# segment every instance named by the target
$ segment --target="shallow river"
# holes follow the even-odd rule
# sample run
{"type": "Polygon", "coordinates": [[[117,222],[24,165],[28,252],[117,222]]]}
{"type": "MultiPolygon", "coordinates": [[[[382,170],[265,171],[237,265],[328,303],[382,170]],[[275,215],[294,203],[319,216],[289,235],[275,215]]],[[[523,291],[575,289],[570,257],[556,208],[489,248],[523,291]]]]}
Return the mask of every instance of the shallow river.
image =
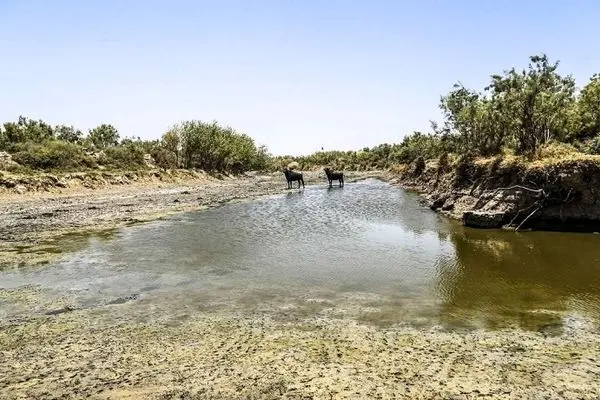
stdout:
{"type": "MultiPolygon", "coordinates": [[[[600,321],[600,237],[596,235],[536,232],[520,233],[467,229],[436,214],[420,204],[417,196],[376,180],[368,180],[338,188],[314,187],[252,202],[244,202],[177,216],[163,221],[127,228],[104,235],[69,240],[86,240],[83,250],[65,254],[59,262],[36,269],[13,269],[0,272],[0,287],[7,289],[30,284],[40,288],[48,300],[62,299],[75,308],[89,308],[100,314],[117,318],[184,320],[197,312],[260,313],[292,322],[307,317],[331,318],[351,316],[362,322],[382,326],[408,324],[422,327],[441,326],[447,329],[494,328],[514,327],[556,334],[583,321],[600,321]]],[[[27,314],[49,312],[42,303],[39,308],[7,298],[0,301],[0,318],[21,318],[27,314]]]]}

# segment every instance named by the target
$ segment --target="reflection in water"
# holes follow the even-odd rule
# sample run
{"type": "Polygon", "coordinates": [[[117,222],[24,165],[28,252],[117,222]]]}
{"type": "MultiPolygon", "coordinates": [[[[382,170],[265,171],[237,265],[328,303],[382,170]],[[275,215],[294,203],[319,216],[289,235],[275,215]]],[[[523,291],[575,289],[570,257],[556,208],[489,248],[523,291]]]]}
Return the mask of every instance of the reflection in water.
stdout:
{"type": "Polygon", "coordinates": [[[443,310],[441,314],[447,321],[478,323],[488,326],[505,326],[509,323],[528,329],[542,329],[561,326],[565,312],[574,311],[596,320],[600,318],[600,250],[597,236],[581,234],[568,234],[541,232],[518,233],[467,229],[456,225],[450,237],[456,251],[456,258],[440,264],[438,291],[443,301],[443,310]]]}
{"type": "MultiPolygon", "coordinates": [[[[591,235],[546,233],[516,233],[467,229],[442,218],[419,204],[417,196],[370,179],[340,188],[312,187],[273,198],[230,205],[175,217],[165,221],[120,230],[111,241],[90,240],[87,247],[46,268],[28,271],[16,270],[0,272],[0,286],[7,288],[28,284],[40,285],[50,300],[67,295],[75,307],[91,307],[107,313],[123,312],[125,305],[135,307],[134,318],[139,321],[170,316],[179,320],[192,313],[220,310],[245,313],[266,313],[273,317],[292,320],[317,315],[331,317],[350,316],[367,323],[390,325],[400,323],[427,326],[504,328],[512,326],[558,333],[570,314],[600,319],[600,250],[597,246],[598,237],[591,235]]],[[[4,299],[1,317],[18,316],[25,309],[4,299]]]]}

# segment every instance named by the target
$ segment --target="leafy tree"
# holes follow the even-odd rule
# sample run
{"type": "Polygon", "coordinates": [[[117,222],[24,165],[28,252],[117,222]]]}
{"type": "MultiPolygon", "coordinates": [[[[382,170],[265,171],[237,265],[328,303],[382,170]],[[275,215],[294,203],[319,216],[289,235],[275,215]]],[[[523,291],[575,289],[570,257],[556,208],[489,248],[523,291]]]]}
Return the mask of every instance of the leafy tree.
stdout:
{"type": "Polygon", "coordinates": [[[79,129],[75,129],[73,126],[57,125],[54,129],[54,133],[57,139],[73,143],[81,143],[83,137],[83,133],[79,129]]]}
{"type": "Polygon", "coordinates": [[[499,151],[499,148],[504,140],[504,136],[497,137],[486,130],[486,123],[493,113],[494,109],[492,102],[481,94],[466,88],[460,84],[456,84],[451,92],[446,96],[442,98],[440,105],[446,119],[444,127],[444,131],[458,136],[460,140],[458,142],[460,151],[465,152],[469,152],[474,151],[480,154],[485,155],[499,151]]]}
{"type": "MultiPolygon", "coordinates": [[[[176,129],[171,129],[166,132],[163,136],[161,140],[162,147],[173,154],[175,158],[175,165],[178,166],[179,164],[179,157],[181,149],[181,139],[176,129]]],[[[168,158],[170,156],[164,155],[165,158],[168,158]]]]}
{"type": "Polygon", "coordinates": [[[55,135],[51,126],[41,120],[36,121],[22,116],[20,116],[17,122],[8,122],[4,123],[4,139],[8,146],[29,141],[37,143],[41,143],[46,140],[52,139],[55,135]]]}
{"type": "Polygon", "coordinates": [[[491,84],[488,89],[492,92],[492,100],[496,102],[500,113],[499,118],[504,129],[508,129],[513,137],[517,153],[524,154],[530,154],[552,139],[563,140],[568,134],[567,114],[574,103],[575,82],[571,76],[563,77],[557,73],[558,62],[550,63],[546,55],[537,55],[530,57],[531,62],[527,69],[519,73],[514,68],[502,75],[493,75],[491,84]]]}
{"type": "Polygon", "coordinates": [[[531,56],[528,68],[519,72],[514,68],[501,74],[492,75],[490,84],[482,94],[458,85],[446,96],[442,98],[440,106],[444,113],[445,121],[442,131],[455,136],[459,152],[487,156],[498,154],[504,146],[512,146],[519,154],[532,154],[542,145],[554,140],[564,140],[572,129],[575,104],[575,83],[571,76],[562,76],[557,73],[558,63],[550,63],[546,55],[531,56]]]}
{"type": "Polygon", "coordinates": [[[577,111],[579,123],[579,130],[578,135],[580,138],[591,137],[600,135],[600,74],[595,74],[590,80],[590,81],[581,91],[577,106],[577,111]]]}
{"type": "MultiPolygon", "coordinates": [[[[267,163],[268,155],[265,148],[257,148],[252,138],[245,134],[239,133],[228,127],[222,127],[216,122],[208,123],[200,121],[186,121],[170,129],[169,136],[176,135],[179,139],[182,161],[186,168],[197,168],[209,171],[229,172],[238,173],[261,167],[267,163]]],[[[178,141],[170,136],[168,144],[173,149],[178,141]]]]}
{"type": "Polygon", "coordinates": [[[94,146],[98,148],[102,149],[106,148],[110,146],[114,146],[118,145],[120,136],[116,128],[109,124],[103,124],[89,131],[89,139],[94,146]]]}

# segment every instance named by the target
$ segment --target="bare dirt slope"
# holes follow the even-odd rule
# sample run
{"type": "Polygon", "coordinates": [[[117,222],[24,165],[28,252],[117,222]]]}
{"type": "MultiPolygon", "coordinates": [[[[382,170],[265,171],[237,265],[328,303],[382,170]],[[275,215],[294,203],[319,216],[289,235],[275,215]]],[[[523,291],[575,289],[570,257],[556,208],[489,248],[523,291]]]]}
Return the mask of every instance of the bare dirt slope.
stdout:
{"type": "Polygon", "coordinates": [[[575,159],[565,159],[525,163],[515,159],[505,158],[482,159],[471,161],[458,161],[451,165],[441,165],[438,160],[426,162],[422,159],[401,171],[396,180],[402,186],[422,193],[433,209],[453,218],[461,220],[468,226],[487,228],[509,227],[523,229],[527,228],[566,231],[600,231],[600,156],[588,156],[575,159]]]}

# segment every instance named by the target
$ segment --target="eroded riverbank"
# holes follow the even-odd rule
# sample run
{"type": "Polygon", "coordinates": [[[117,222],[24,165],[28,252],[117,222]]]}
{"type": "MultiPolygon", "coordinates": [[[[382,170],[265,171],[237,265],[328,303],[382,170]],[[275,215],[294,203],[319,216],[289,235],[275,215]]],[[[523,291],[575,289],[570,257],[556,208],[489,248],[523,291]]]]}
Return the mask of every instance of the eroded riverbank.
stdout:
{"type": "Polygon", "coordinates": [[[451,163],[446,159],[426,161],[420,158],[409,166],[405,166],[395,179],[398,184],[407,189],[421,193],[432,209],[452,218],[460,220],[467,226],[479,228],[496,228],[548,230],[566,232],[600,232],[600,193],[597,189],[600,185],[600,156],[580,156],[575,158],[540,160],[534,162],[512,157],[500,157],[484,159],[458,159],[451,163]]]}

